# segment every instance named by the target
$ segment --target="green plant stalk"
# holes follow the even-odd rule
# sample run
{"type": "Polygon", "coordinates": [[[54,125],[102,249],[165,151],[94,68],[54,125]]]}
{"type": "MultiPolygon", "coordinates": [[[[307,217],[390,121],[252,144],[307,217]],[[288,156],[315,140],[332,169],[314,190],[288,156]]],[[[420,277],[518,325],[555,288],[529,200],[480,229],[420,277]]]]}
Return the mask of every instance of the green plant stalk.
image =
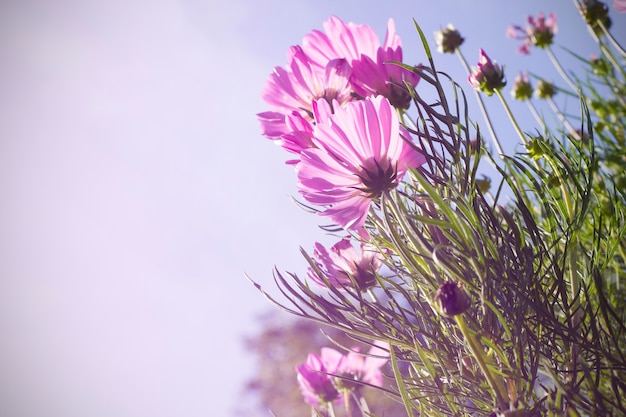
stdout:
{"type": "MultiPolygon", "coordinates": [[[[574,236],[570,241],[567,256],[568,271],[570,282],[570,287],[572,303],[570,309],[575,312],[572,316],[571,323],[572,329],[577,329],[580,321],[580,315],[578,311],[578,302],[573,303],[580,289],[580,283],[576,271],[578,270],[577,239],[575,233],[574,236]]],[[[565,184],[565,181],[558,168],[552,161],[550,157],[546,159],[558,177],[562,194],[565,204],[568,225],[573,223],[575,208],[570,194],[565,184]]],[[[576,367],[578,349],[576,344],[573,343],[570,350],[571,362],[571,370],[573,371],[576,367]]]]}
{"type": "Polygon", "coordinates": [[[540,124],[544,133],[547,131],[546,125],[544,121],[541,117],[536,108],[530,99],[526,100],[526,101],[531,112],[538,124],[540,124]]]}
{"type": "Polygon", "coordinates": [[[552,51],[548,46],[545,50],[556,69],[569,86],[577,93],[580,95],[580,88],[576,85],[565,71],[556,57],[552,51]]]}
{"type": "Polygon", "coordinates": [[[346,412],[346,416],[348,417],[352,417],[351,400],[350,395],[350,391],[346,389],[343,390],[344,397],[344,401],[346,412]]]}
{"type": "Polygon", "coordinates": [[[581,139],[580,135],[576,131],[570,123],[562,112],[561,112],[556,103],[550,96],[546,100],[552,110],[556,115],[559,120],[565,127],[570,135],[579,140],[581,139]]]}
{"type": "Polygon", "coordinates": [[[508,409],[509,402],[507,400],[506,390],[501,379],[493,375],[487,364],[488,359],[485,355],[484,351],[481,349],[480,344],[475,337],[470,331],[466,324],[462,314],[453,316],[460,330],[468,344],[471,350],[473,355],[482,371],[487,381],[497,397],[498,405],[502,407],[504,406],[508,409]]]}
{"type": "Polygon", "coordinates": [[[495,90],[496,95],[498,96],[514,128],[522,141],[523,144],[525,145],[529,144],[525,134],[523,133],[516,120],[506,100],[502,94],[501,90],[495,90]]]}
{"type": "Polygon", "coordinates": [[[414,415],[412,411],[414,407],[413,403],[410,398],[403,380],[399,369],[395,352],[394,347],[391,343],[389,348],[390,356],[393,372],[402,400],[407,412],[407,416],[412,416],[414,415]]]}
{"type": "Polygon", "coordinates": [[[602,21],[597,22],[603,31],[607,38],[618,52],[625,57],[626,57],[626,51],[612,35],[608,29],[604,24],[602,21]]]}
{"type": "Polygon", "coordinates": [[[332,403],[329,402],[328,405],[328,411],[329,417],[336,417],[335,414],[334,408],[332,404],[332,403]]]}

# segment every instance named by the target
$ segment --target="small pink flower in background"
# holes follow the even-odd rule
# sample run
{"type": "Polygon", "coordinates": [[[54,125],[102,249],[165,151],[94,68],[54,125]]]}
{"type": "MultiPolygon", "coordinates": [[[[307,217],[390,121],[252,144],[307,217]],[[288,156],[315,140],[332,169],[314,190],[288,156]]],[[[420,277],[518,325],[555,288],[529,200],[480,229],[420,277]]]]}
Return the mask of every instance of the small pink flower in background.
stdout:
{"type": "Polygon", "coordinates": [[[395,25],[393,19],[389,19],[386,37],[382,45],[375,32],[370,26],[344,22],[333,15],[328,21],[323,24],[325,32],[314,31],[304,37],[303,48],[312,61],[323,67],[328,60],[344,58],[353,66],[350,81],[356,93],[362,97],[381,95],[385,96],[394,106],[404,109],[409,108],[411,98],[409,93],[403,87],[405,81],[414,87],[419,82],[419,77],[413,72],[390,62],[402,62],[402,50],[400,38],[395,34],[395,25]]]}
{"type": "Polygon", "coordinates": [[[626,13],[626,0],[614,0],[613,4],[613,8],[614,8],[616,12],[621,13],[626,13]]]}
{"type": "Polygon", "coordinates": [[[320,407],[340,399],[339,392],[335,387],[331,378],[327,373],[336,373],[339,361],[329,367],[328,357],[326,360],[319,356],[314,354],[309,354],[306,362],[296,367],[297,375],[297,380],[302,394],[306,403],[314,407],[320,407]]]}
{"type": "Polygon", "coordinates": [[[533,89],[531,84],[529,80],[528,73],[524,72],[520,72],[514,81],[511,93],[514,98],[522,101],[527,100],[531,98],[533,93],[533,89]]]}
{"type": "Polygon", "coordinates": [[[491,60],[486,54],[483,49],[479,49],[479,60],[476,67],[473,67],[471,73],[467,79],[474,88],[491,96],[495,91],[502,89],[506,84],[503,68],[500,67],[496,62],[491,60]]]}
{"type": "Polygon", "coordinates": [[[346,355],[338,367],[339,375],[343,377],[336,385],[349,389],[356,389],[360,386],[359,382],[381,387],[383,384],[383,377],[381,369],[388,361],[390,346],[386,343],[377,341],[374,346],[370,349],[367,355],[360,354],[358,348],[355,348],[346,355]],[[355,380],[355,384],[350,382],[355,380]]]}
{"type": "Polygon", "coordinates": [[[354,348],[346,355],[332,348],[325,347],[321,349],[321,355],[309,354],[306,363],[296,367],[299,386],[306,403],[315,407],[322,407],[326,404],[334,402],[340,399],[340,391],[357,391],[364,385],[383,386],[383,377],[381,369],[388,361],[390,346],[385,342],[376,341],[367,354],[361,354],[359,348],[354,348]]]}
{"type": "Polygon", "coordinates": [[[289,49],[288,66],[291,71],[281,67],[276,67],[266,83],[261,95],[264,101],[275,109],[274,111],[261,113],[257,116],[261,122],[263,133],[270,138],[279,139],[290,130],[285,125],[285,117],[295,111],[305,118],[312,120],[312,102],[321,98],[326,99],[329,103],[336,100],[340,105],[352,99],[352,89],[349,83],[351,68],[347,61],[342,59],[329,60],[323,68],[313,65],[300,46],[294,46],[289,49]]]}
{"type": "MultiPolygon", "coordinates": [[[[387,99],[382,96],[347,103],[344,107],[334,106],[335,113],[329,115],[326,121],[317,123],[314,127],[312,140],[316,147],[304,149],[301,153],[301,160],[296,166],[299,190],[305,200],[314,204],[328,207],[320,214],[330,218],[338,225],[346,229],[356,231],[364,236],[368,236],[363,227],[367,217],[372,199],[378,198],[384,193],[396,187],[408,169],[417,167],[425,163],[425,157],[409,143],[410,137],[406,129],[400,126],[398,115],[387,99]]],[[[324,100],[316,102],[317,107],[328,107],[324,100]]]]}
{"type": "MultiPolygon", "coordinates": [[[[376,284],[376,279],[375,275],[382,265],[382,256],[372,247],[367,245],[361,244],[360,249],[360,253],[355,249],[350,239],[342,239],[328,250],[320,243],[315,243],[314,257],[318,270],[325,277],[329,284],[339,288],[346,287],[356,287],[358,290],[363,291],[376,284]]],[[[308,277],[321,286],[326,287],[326,283],[313,268],[309,268],[308,277]]]]}
{"type": "Polygon", "coordinates": [[[523,44],[519,47],[518,52],[526,55],[530,53],[530,47],[535,46],[542,48],[548,47],[552,44],[554,35],[557,33],[557,19],[555,13],[551,13],[547,19],[543,13],[539,13],[536,17],[528,16],[527,21],[527,25],[525,29],[517,25],[510,26],[507,31],[507,36],[517,39],[524,40],[523,44]]]}

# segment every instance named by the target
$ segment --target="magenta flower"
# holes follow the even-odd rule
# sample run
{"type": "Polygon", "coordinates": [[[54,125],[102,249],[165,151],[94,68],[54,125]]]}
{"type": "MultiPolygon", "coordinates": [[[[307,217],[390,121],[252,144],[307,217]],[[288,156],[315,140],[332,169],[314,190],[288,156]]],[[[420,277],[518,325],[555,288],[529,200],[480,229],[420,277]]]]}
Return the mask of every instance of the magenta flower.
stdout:
{"type": "Polygon", "coordinates": [[[367,355],[360,354],[357,348],[345,355],[334,349],[325,347],[321,349],[321,355],[309,354],[306,362],[296,367],[299,386],[306,403],[314,407],[322,407],[340,399],[339,390],[356,391],[364,384],[376,386],[382,386],[383,379],[381,368],[387,363],[389,355],[389,343],[376,341],[367,355]]]}
{"type": "Polygon", "coordinates": [[[339,392],[334,386],[333,381],[328,373],[336,373],[340,361],[335,361],[334,365],[327,357],[326,360],[315,354],[309,354],[306,362],[296,367],[297,375],[297,380],[302,394],[306,403],[314,407],[320,407],[340,399],[339,392]]]}
{"type": "Polygon", "coordinates": [[[362,97],[381,95],[387,98],[394,107],[401,109],[406,109],[410,107],[412,97],[405,85],[407,82],[410,86],[415,87],[419,80],[419,76],[415,73],[391,62],[402,62],[402,52],[401,48],[396,49],[388,48],[387,49],[379,48],[377,55],[375,60],[365,55],[358,60],[352,62],[353,69],[351,76],[351,82],[355,92],[362,97]]]}
{"type": "Polygon", "coordinates": [[[360,253],[356,250],[349,239],[343,239],[330,248],[330,253],[324,246],[319,243],[315,243],[314,257],[318,271],[324,276],[321,278],[313,268],[309,268],[308,273],[309,278],[319,285],[325,287],[327,286],[326,279],[330,285],[337,287],[356,287],[358,290],[363,291],[376,284],[376,274],[382,264],[382,257],[378,251],[373,247],[363,244],[360,247],[360,253]]]}
{"type": "Polygon", "coordinates": [[[470,83],[474,88],[491,96],[495,91],[502,89],[506,84],[503,68],[500,67],[496,62],[491,60],[486,54],[483,49],[479,49],[479,60],[476,67],[473,67],[468,79],[470,83]]]}
{"type": "Polygon", "coordinates": [[[258,114],[262,127],[263,134],[272,139],[280,139],[285,134],[290,132],[285,120],[286,116],[296,112],[309,121],[312,121],[312,102],[321,98],[326,99],[329,103],[336,100],[340,105],[352,99],[352,89],[349,83],[351,68],[345,59],[335,59],[327,61],[323,68],[313,64],[309,59],[300,46],[294,46],[289,49],[288,64],[290,71],[281,67],[276,67],[266,83],[261,95],[264,101],[275,110],[258,114]]]}
{"type": "Polygon", "coordinates": [[[328,21],[323,23],[324,32],[315,30],[305,36],[303,40],[303,49],[313,62],[320,67],[325,67],[326,63],[334,59],[346,59],[350,64],[354,61],[360,59],[363,55],[375,59],[379,48],[388,49],[396,49],[401,48],[400,38],[396,35],[393,20],[389,18],[386,38],[382,45],[375,31],[369,26],[365,24],[346,23],[336,16],[331,16],[328,21]]]}
{"type": "Polygon", "coordinates": [[[507,36],[524,41],[518,49],[518,52],[526,55],[530,53],[530,47],[535,46],[542,48],[547,48],[552,44],[554,35],[557,33],[557,19],[555,13],[551,13],[547,19],[543,13],[539,13],[536,17],[528,16],[527,21],[527,25],[525,29],[517,25],[510,26],[507,31],[507,36]]]}
{"type": "Polygon", "coordinates": [[[355,389],[359,387],[359,382],[377,386],[383,386],[383,377],[381,369],[388,361],[389,353],[389,345],[384,342],[376,342],[369,351],[366,356],[358,353],[359,349],[355,348],[346,355],[338,367],[339,375],[343,378],[338,385],[347,389],[355,389]],[[352,385],[350,381],[356,381],[352,385]]]}
{"type": "Polygon", "coordinates": [[[377,341],[370,349],[367,355],[360,354],[360,348],[354,347],[346,356],[336,350],[331,348],[321,348],[321,361],[327,369],[335,369],[331,378],[334,385],[340,391],[344,390],[355,391],[359,389],[365,384],[376,386],[382,386],[383,380],[381,369],[388,361],[389,353],[389,347],[388,343],[377,341]]]}
{"type": "Polygon", "coordinates": [[[378,96],[348,103],[344,107],[334,106],[335,114],[328,114],[328,104],[322,100],[316,101],[317,113],[326,112],[327,120],[317,123],[314,127],[312,140],[317,147],[304,149],[301,153],[301,160],[296,167],[299,182],[298,187],[304,199],[311,203],[328,207],[320,214],[330,218],[337,224],[349,230],[353,230],[367,236],[363,226],[369,210],[372,199],[378,198],[384,193],[396,187],[408,169],[417,167],[425,163],[425,158],[410,141],[409,133],[400,125],[397,113],[386,98],[378,96]]]}
{"type": "Polygon", "coordinates": [[[404,109],[409,107],[411,99],[410,95],[403,85],[405,81],[414,87],[420,79],[416,74],[390,62],[402,62],[402,49],[400,39],[395,32],[395,25],[393,19],[389,19],[386,37],[382,45],[374,30],[370,26],[344,22],[333,15],[328,21],[323,24],[325,32],[314,31],[304,37],[303,48],[312,61],[322,68],[329,60],[338,59],[346,59],[352,67],[350,81],[356,93],[363,97],[375,95],[383,95],[396,107],[404,109]]]}
{"type": "Polygon", "coordinates": [[[616,12],[621,13],[626,13],[626,0],[614,0],[613,4],[613,8],[614,8],[616,12]]]}

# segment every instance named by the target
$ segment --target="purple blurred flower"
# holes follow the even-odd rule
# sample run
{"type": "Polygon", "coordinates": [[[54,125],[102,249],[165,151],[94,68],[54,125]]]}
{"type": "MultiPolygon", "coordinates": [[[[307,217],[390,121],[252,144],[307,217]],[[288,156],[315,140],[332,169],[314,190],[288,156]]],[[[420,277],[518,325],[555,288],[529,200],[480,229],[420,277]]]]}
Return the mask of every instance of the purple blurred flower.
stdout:
{"type": "Polygon", "coordinates": [[[325,33],[317,30],[305,36],[303,43],[303,48],[312,61],[321,67],[331,60],[336,59],[345,59],[350,63],[352,70],[350,81],[356,93],[362,97],[381,95],[387,97],[391,104],[402,109],[408,108],[412,98],[404,86],[405,81],[414,87],[419,81],[417,74],[390,62],[402,62],[402,50],[400,38],[395,34],[395,25],[393,19],[389,19],[386,37],[382,45],[377,35],[370,26],[344,22],[333,15],[328,21],[323,24],[325,33]]]}
{"type": "Polygon", "coordinates": [[[340,399],[340,390],[354,391],[359,389],[365,384],[376,386],[382,386],[383,380],[381,369],[388,361],[389,353],[389,345],[385,342],[376,341],[366,356],[360,353],[360,348],[355,348],[346,355],[332,348],[325,347],[321,349],[321,355],[309,354],[307,362],[296,367],[299,386],[306,403],[315,407],[321,407],[340,399]]]}
{"type": "MultiPolygon", "coordinates": [[[[330,285],[340,288],[343,287],[356,287],[358,290],[363,291],[376,284],[376,280],[375,276],[382,264],[382,257],[378,251],[373,247],[363,244],[360,247],[360,253],[355,249],[350,239],[342,239],[328,250],[320,243],[315,243],[314,257],[317,268],[330,285]]],[[[325,287],[327,286],[326,282],[318,274],[313,268],[309,268],[308,273],[309,278],[319,285],[325,287]]]]}
{"type": "Polygon", "coordinates": [[[613,8],[614,8],[616,12],[621,13],[626,13],[626,0],[614,0],[613,4],[613,8]]]}
{"type": "Polygon", "coordinates": [[[389,346],[386,342],[376,342],[365,356],[359,353],[359,349],[355,348],[347,354],[338,366],[338,375],[343,378],[339,381],[335,384],[346,389],[356,389],[362,385],[358,383],[364,383],[381,387],[383,384],[383,377],[381,369],[388,361],[389,353],[389,346]]]}
{"type": "Polygon", "coordinates": [[[339,393],[333,384],[332,377],[326,373],[336,373],[340,361],[336,361],[328,366],[330,361],[314,354],[309,354],[306,362],[296,367],[297,375],[297,380],[302,394],[306,403],[314,407],[319,407],[340,399],[339,393]]]}
{"type": "Polygon", "coordinates": [[[517,39],[524,40],[523,44],[519,47],[518,52],[526,55],[530,53],[530,47],[535,46],[542,48],[548,47],[552,44],[554,35],[557,33],[557,20],[556,15],[552,12],[547,19],[543,13],[539,13],[536,17],[528,16],[527,21],[527,25],[525,29],[517,25],[510,26],[507,31],[507,36],[517,39]]]}
{"type": "Polygon", "coordinates": [[[496,62],[491,60],[486,54],[483,49],[479,49],[479,60],[476,67],[473,67],[468,79],[470,83],[474,88],[491,96],[495,91],[502,89],[506,84],[503,68],[500,67],[496,62]]]}
{"type": "Polygon", "coordinates": [[[311,203],[328,207],[320,214],[331,218],[337,224],[346,229],[357,231],[363,235],[368,236],[363,227],[372,199],[378,198],[384,193],[396,187],[403,177],[408,168],[415,168],[425,163],[425,157],[411,145],[409,133],[400,125],[397,113],[386,98],[378,96],[348,103],[344,107],[334,106],[335,114],[328,114],[328,105],[323,99],[315,102],[316,114],[327,113],[327,120],[317,123],[314,127],[312,141],[317,147],[304,149],[301,154],[301,161],[297,164],[298,188],[304,199],[311,203]]]}

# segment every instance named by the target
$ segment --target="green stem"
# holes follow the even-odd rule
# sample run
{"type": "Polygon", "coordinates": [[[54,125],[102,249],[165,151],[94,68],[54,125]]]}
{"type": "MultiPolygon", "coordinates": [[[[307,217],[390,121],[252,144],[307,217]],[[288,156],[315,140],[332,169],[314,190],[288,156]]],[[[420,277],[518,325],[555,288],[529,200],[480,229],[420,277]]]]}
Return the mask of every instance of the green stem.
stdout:
{"type": "Polygon", "coordinates": [[[473,355],[486,378],[490,386],[496,395],[498,406],[508,409],[508,404],[506,390],[501,379],[494,376],[489,368],[487,364],[488,359],[474,335],[469,329],[466,324],[462,314],[460,314],[453,317],[458,325],[460,330],[468,344],[471,350],[473,355]]]}
{"type": "Polygon", "coordinates": [[[602,21],[598,21],[598,23],[603,31],[607,38],[618,52],[625,57],[626,57],[626,51],[612,35],[606,27],[602,21]]]}
{"type": "Polygon", "coordinates": [[[544,133],[547,131],[545,122],[544,121],[541,117],[536,108],[530,99],[528,100],[526,100],[526,101],[533,116],[537,122],[539,124],[540,124],[544,133]]]}
{"type": "Polygon", "coordinates": [[[333,405],[330,401],[328,404],[328,411],[329,417],[336,417],[333,405]]]}
{"type": "Polygon", "coordinates": [[[523,144],[526,145],[528,144],[528,140],[525,135],[522,131],[517,122],[501,91],[502,90],[496,90],[495,93],[499,98],[507,114],[515,129],[517,133],[521,139],[523,144]]]}
{"type": "Polygon", "coordinates": [[[343,390],[344,396],[344,401],[346,412],[346,416],[348,417],[352,417],[351,400],[350,395],[350,391],[346,389],[343,390]]]}
{"type": "Polygon", "coordinates": [[[389,348],[390,352],[390,356],[391,364],[398,389],[407,413],[407,416],[413,416],[413,410],[414,406],[413,402],[410,397],[399,369],[395,352],[394,347],[391,343],[389,348]]]}
{"type": "Polygon", "coordinates": [[[552,51],[548,46],[545,50],[553,64],[561,76],[572,89],[579,95],[581,95],[580,88],[576,85],[563,68],[558,60],[552,51]]]}
{"type": "Polygon", "coordinates": [[[570,135],[579,140],[581,139],[580,136],[569,122],[565,116],[560,110],[554,100],[550,96],[546,99],[552,110],[557,116],[559,120],[565,127],[570,135]]]}

